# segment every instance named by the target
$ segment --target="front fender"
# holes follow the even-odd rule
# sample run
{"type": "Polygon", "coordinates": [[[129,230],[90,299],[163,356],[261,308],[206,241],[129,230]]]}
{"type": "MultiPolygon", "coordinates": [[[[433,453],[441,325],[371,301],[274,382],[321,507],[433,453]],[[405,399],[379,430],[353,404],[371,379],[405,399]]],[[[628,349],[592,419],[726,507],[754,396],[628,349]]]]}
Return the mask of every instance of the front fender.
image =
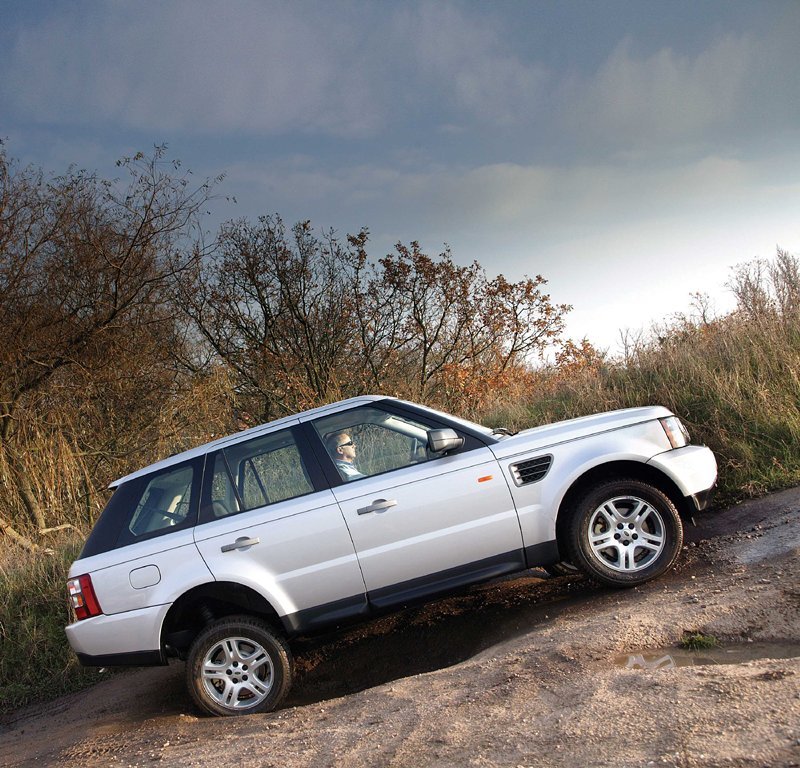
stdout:
{"type": "Polygon", "coordinates": [[[518,511],[524,544],[528,547],[557,539],[556,526],[559,511],[566,496],[586,475],[605,465],[623,462],[645,466],[649,460],[669,447],[663,430],[657,421],[650,421],[542,447],[501,460],[518,511]],[[512,465],[550,453],[553,458],[548,474],[540,481],[517,487],[513,480],[512,465]]]}

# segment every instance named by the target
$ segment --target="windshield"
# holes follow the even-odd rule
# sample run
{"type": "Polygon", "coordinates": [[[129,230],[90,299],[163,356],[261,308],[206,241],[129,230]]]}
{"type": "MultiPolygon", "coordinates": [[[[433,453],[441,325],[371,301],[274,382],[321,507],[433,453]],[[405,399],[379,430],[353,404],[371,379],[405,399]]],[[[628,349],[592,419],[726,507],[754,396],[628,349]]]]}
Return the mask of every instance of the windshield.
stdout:
{"type": "Polygon", "coordinates": [[[495,431],[487,427],[460,417],[425,406],[426,410],[441,417],[447,421],[453,422],[465,428],[465,429],[479,432],[489,437],[496,437],[495,431]]]}

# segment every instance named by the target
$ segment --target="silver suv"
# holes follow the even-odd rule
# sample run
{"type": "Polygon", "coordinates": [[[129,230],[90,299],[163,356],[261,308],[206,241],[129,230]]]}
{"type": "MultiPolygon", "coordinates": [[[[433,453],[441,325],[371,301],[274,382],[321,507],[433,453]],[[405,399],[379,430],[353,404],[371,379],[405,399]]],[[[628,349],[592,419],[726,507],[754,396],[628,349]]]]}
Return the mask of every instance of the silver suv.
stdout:
{"type": "Polygon", "coordinates": [[[536,566],[569,565],[613,588],[638,585],[667,571],[681,551],[683,533],[681,516],[706,507],[716,479],[716,461],[708,448],[692,445],[682,423],[663,407],[635,408],[562,422],[510,435],[394,398],[365,395],[263,425],[171,457],[114,482],[115,490],[70,572],[68,589],[76,620],[65,631],[83,665],[165,665],[169,657],[185,658],[187,686],[196,704],[213,715],[232,715],[267,711],[279,705],[291,685],[292,661],[288,640],[475,583],[536,566]]]}

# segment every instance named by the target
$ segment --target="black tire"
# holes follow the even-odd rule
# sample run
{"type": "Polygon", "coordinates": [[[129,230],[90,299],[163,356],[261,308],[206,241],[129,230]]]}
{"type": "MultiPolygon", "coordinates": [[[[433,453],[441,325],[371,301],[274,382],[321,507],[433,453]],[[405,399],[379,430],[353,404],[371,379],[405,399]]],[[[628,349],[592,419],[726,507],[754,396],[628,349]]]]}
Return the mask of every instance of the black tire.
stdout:
{"type": "Polygon", "coordinates": [[[292,657],[285,640],[273,632],[267,623],[257,618],[248,616],[231,616],[212,623],[199,633],[190,649],[186,664],[186,683],[193,700],[202,710],[217,716],[243,715],[271,711],[284,699],[291,685],[293,669],[292,657]]]}
{"type": "Polygon", "coordinates": [[[683,539],[683,526],[675,505],[661,490],[647,483],[632,478],[603,482],[592,487],[574,505],[567,529],[567,548],[571,562],[596,581],[615,587],[632,587],[660,576],[673,565],[681,550],[683,539]]]}

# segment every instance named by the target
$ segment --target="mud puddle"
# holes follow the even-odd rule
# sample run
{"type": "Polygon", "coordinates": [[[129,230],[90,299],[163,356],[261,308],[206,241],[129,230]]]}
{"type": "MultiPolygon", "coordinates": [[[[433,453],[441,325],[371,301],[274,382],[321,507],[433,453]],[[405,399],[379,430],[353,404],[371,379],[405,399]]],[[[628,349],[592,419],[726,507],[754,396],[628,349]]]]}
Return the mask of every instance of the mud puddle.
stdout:
{"type": "Polygon", "coordinates": [[[800,643],[742,643],[734,645],[694,650],[672,647],[653,649],[618,655],[614,659],[614,666],[637,670],[671,669],[679,667],[740,664],[765,659],[784,659],[800,657],[800,643]]]}

